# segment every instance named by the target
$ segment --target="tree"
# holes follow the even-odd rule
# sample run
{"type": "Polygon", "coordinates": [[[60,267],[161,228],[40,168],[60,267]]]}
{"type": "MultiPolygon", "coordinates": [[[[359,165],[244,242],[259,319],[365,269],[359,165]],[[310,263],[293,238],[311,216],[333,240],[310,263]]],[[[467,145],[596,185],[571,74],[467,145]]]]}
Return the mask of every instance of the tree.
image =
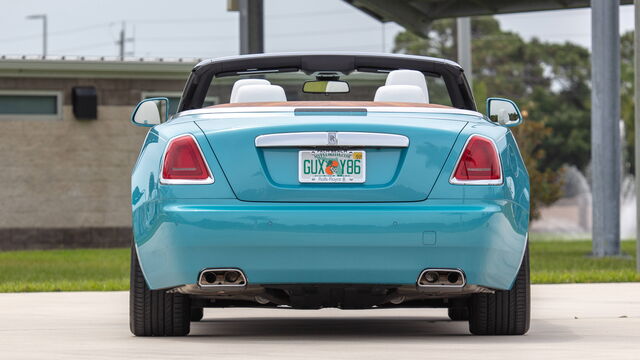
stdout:
{"type": "MultiPolygon", "coordinates": [[[[534,39],[529,42],[524,41],[519,35],[501,30],[498,22],[492,17],[472,18],[473,89],[478,109],[484,110],[484,101],[489,95],[507,97],[515,100],[519,103],[527,121],[514,131],[530,175],[532,188],[532,217],[538,217],[540,205],[549,204],[557,200],[561,194],[560,167],[567,162],[585,168],[589,160],[589,105],[582,97],[585,90],[589,94],[588,86],[589,72],[588,52],[585,56],[576,45],[549,45],[534,39]],[[568,146],[567,139],[572,142],[568,146]]],[[[433,23],[426,37],[422,38],[409,32],[397,34],[394,51],[398,52],[456,59],[455,24],[453,19],[444,19],[433,23]]]]}
{"type": "Polygon", "coordinates": [[[554,202],[559,199],[562,194],[561,189],[561,169],[555,170],[550,168],[540,169],[539,164],[541,159],[545,158],[546,154],[545,150],[541,145],[544,139],[550,135],[551,129],[545,126],[544,123],[535,121],[528,121],[512,129],[513,133],[517,140],[526,167],[527,167],[530,179],[530,188],[531,198],[530,209],[531,217],[535,219],[540,216],[540,207],[554,202]]]}

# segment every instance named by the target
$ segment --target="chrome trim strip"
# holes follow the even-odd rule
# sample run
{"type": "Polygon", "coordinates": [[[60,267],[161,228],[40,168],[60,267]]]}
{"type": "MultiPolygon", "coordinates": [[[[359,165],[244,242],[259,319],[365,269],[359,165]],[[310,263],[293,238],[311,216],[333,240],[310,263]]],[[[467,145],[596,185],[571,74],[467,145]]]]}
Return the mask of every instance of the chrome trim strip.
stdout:
{"type": "Polygon", "coordinates": [[[403,135],[382,133],[354,132],[297,132],[293,133],[287,133],[269,134],[261,135],[255,138],[255,146],[258,147],[399,147],[406,148],[409,144],[409,138],[403,135]]]}
{"type": "Polygon", "coordinates": [[[417,286],[422,288],[426,287],[449,288],[459,288],[464,287],[467,283],[466,275],[461,269],[457,268],[427,268],[422,271],[419,275],[416,282],[417,286]],[[462,283],[459,285],[440,285],[442,284],[424,285],[420,284],[420,280],[426,271],[435,271],[457,272],[462,278],[462,283]]]}
{"type": "Polygon", "coordinates": [[[186,185],[197,184],[213,184],[215,181],[214,176],[211,170],[199,144],[196,138],[191,134],[182,134],[173,137],[168,141],[163,152],[160,170],[160,184],[175,185],[181,185],[188,184],[186,185]],[[163,179],[163,171],[166,154],[168,148],[172,141],[183,136],[189,136],[193,139],[204,162],[209,175],[208,179],[200,180],[195,180],[173,179],[163,179]]]}
{"type": "Polygon", "coordinates": [[[468,137],[463,146],[461,151],[455,164],[448,183],[455,185],[502,185],[504,177],[501,162],[500,153],[494,140],[486,136],[481,135],[477,134],[473,134],[468,137]],[[498,161],[498,165],[500,168],[500,179],[492,180],[459,180],[455,178],[455,173],[464,153],[464,151],[470,141],[473,137],[480,137],[489,140],[493,146],[496,152],[498,161]]]}
{"type": "Polygon", "coordinates": [[[255,70],[247,69],[249,70],[241,71],[237,71],[236,73],[237,75],[250,74],[273,73],[276,73],[281,71],[279,69],[267,70],[255,70]]]}

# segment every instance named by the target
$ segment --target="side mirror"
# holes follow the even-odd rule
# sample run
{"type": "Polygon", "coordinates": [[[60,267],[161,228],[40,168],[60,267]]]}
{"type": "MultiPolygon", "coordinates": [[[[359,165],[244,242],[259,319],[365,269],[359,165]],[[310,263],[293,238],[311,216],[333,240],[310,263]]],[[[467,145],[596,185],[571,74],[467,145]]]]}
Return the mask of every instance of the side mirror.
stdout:
{"type": "Polygon", "coordinates": [[[133,111],[131,117],[131,122],[138,126],[151,127],[165,122],[168,118],[169,100],[166,98],[149,98],[140,102],[133,111]]]}
{"type": "Polygon", "coordinates": [[[487,109],[485,110],[490,121],[497,123],[502,126],[509,127],[517,126],[523,122],[523,118],[517,105],[513,101],[502,98],[488,98],[486,102],[487,109]]]}

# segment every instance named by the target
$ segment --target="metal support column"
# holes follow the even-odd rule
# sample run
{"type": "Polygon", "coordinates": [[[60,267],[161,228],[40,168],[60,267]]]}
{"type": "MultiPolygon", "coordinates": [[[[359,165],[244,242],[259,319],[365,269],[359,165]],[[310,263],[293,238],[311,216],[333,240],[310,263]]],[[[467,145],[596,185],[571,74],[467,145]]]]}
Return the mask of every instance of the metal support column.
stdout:
{"type": "Polygon", "coordinates": [[[264,21],[263,0],[238,0],[240,20],[240,54],[264,53],[264,21]]]}
{"type": "Polygon", "coordinates": [[[592,26],[592,56],[591,60],[592,78],[591,142],[592,176],[592,217],[593,255],[597,257],[620,255],[620,198],[621,176],[620,119],[620,48],[619,25],[619,0],[591,0],[592,26]]]}
{"type": "Polygon", "coordinates": [[[463,67],[465,74],[470,86],[472,85],[472,55],[471,38],[472,34],[471,29],[471,19],[468,17],[457,18],[457,44],[458,62],[463,67]]]}
{"type": "MultiPolygon", "coordinates": [[[[640,195],[640,36],[636,35],[634,38],[634,50],[635,54],[634,65],[634,80],[635,92],[634,96],[635,112],[635,166],[636,212],[636,269],[639,274],[640,272],[640,199],[639,201],[640,195]]],[[[640,0],[635,0],[634,8],[635,12],[635,34],[637,34],[640,29],[640,0]]]]}

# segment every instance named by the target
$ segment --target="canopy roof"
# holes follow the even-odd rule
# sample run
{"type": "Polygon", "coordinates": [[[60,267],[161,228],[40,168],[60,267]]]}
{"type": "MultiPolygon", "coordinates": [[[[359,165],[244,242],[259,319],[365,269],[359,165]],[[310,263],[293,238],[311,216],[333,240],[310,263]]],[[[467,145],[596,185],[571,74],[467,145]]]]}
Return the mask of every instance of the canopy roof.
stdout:
{"type": "MultiPolygon", "coordinates": [[[[343,0],[382,22],[392,21],[420,35],[425,35],[431,22],[438,19],[446,18],[501,14],[536,11],[553,10],[590,7],[591,0],[463,0],[343,0]]],[[[620,0],[621,5],[633,4],[633,0],[620,0]]]]}

